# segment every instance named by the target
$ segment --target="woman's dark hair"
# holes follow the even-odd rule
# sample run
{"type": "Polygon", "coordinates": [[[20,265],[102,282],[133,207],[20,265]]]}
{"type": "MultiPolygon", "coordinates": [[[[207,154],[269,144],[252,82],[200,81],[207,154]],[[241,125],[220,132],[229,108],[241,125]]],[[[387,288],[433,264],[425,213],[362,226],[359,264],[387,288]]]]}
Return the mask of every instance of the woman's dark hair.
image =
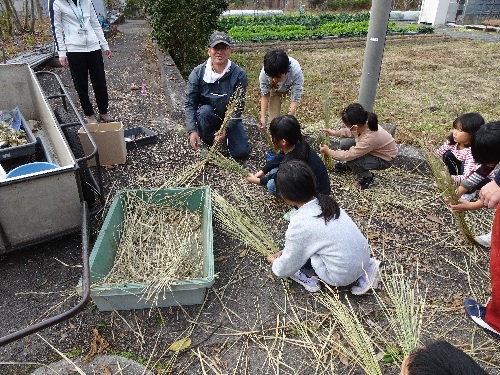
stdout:
{"type": "Polygon", "coordinates": [[[299,202],[306,202],[310,200],[315,196],[318,200],[321,208],[321,214],[316,217],[323,217],[326,224],[329,220],[338,218],[340,214],[340,208],[337,202],[330,196],[317,193],[316,181],[314,173],[307,163],[294,159],[282,164],[278,170],[275,178],[277,195],[288,200],[299,202]]]}
{"type": "Polygon", "coordinates": [[[500,160],[500,121],[493,122],[490,122],[480,127],[480,128],[475,134],[471,143],[471,150],[473,158],[476,162],[485,164],[490,163],[498,163],[500,160]]]}
{"type": "Polygon", "coordinates": [[[487,375],[487,372],[482,369],[470,356],[446,341],[437,341],[418,349],[409,355],[407,362],[407,370],[410,375],[487,375]]]}
{"type": "Polygon", "coordinates": [[[289,145],[296,145],[300,140],[301,142],[300,149],[297,149],[296,158],[305,162],[309,162],[310,145],[302,139],[301,129],[300,124],[294,116],[290,115],[283,115],[275,118],[271,121],[269,129],[272,141],[276,145],[280,140],[284,139],[289,145]]]}
{"type": "Polygon", "coordinates": [[[286,73],[290,70],[290,62],[288,56],[283,49],[276,48],[278,49],[272,49],[267,52],[264,57],[264,71],[266,75],[273,78],[278,77],[286,73]]]}
{"type": "MultiPolygon", "coordinates": [[[[457,129],[458,126],[460,126],[461,130],[468,133],[472,141],[475,134],[481,126],[485,124],[484,118],[480,114],[476,112],[472,112],[470,113],[462,114],[453,121],[453,128],[457,129]]],[[[453,145],[457,143],[453,140],[453,133],[451,133],[448,138],[449,143],[453,145]]],[[[468,143],[467,147],[471,146],[468,143]]]]}
{"type": "Polygon", "coordinates": [[[372,112],[366,111],[361,104],[357,103],[352,103],[347,106],[341,113],[341,117],[344,124],[350,127],[351,126],[360,124],[364,125],[366,123],[368,124],[368,128],[373,131],[378,131],[378,118],[376,114],[372,112]]]}

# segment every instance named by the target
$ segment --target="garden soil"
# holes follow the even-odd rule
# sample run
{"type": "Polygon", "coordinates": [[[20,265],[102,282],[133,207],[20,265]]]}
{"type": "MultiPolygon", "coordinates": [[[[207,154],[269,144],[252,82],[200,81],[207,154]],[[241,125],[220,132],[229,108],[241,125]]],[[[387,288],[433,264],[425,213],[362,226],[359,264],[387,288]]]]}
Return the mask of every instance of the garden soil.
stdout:
{"type": "MultiPolygon", "coordinates": [[[[320,301],[295,283],[273,277],[266,259],[225,234],[218,224],[214,223],[214,252],[216,280],[203,305],[106,312],[100,312],[92,302],[75,317],[0,348],[0,374],[29,374],[38,368],[45,373],[77,373],[72,361],[98,362],[92,369],[79,362],[83,373],[135,373],[125,362],[121,367],[103,361],[113,356],[129,359],[155,373],[198,374],[357,374],[362,372],[348,356],[340,355],[335,346],[314,340],[312,333],[327,329],[330,315],[320,301]],[[172,343],[182,338],[191,338],[189,347],[176,353],[168,349],[172,343]],[[51,369],[45,366],[62,360],[68,364],[51,369]]],[[[403,272],[427,302],[422,333],[425,339],[445,338],[462,349],[472,353],[493,374],[497,374],[500,361],[498,345],[470,323],[463,313],[462,300],[472,294],[485,301],[488,293],[488,249],[467,245],[457,231],[451,214],[446,208],[421,160],[408,164],[401,158],[394,168],[376,174],[376,183],[372,190],[357,191],[353,175],[330,172],[334,196],[369,238],[373,255],[384,260],[386,273],[403,272]]],[[[158,142],[129,150],[126,164],[103,170],[107,204],[104,210],[92,220],[91,244],[95,241],[110,201],[118,189],[130,188],[157,188],[172,176],[201,159],[201,154],[189,149],[178,98],[183,96],[183,81],[175,74],[173,65],[158,54],[144,21],[128,19],[110,41],[113,57],[106,64],[111,113],[128,128],[143,126],[158,133],[158,142]]],[[[79,297],[75,291],[82,269],[80,233],[0,257],[0,308],[2,312],[0,335],[5,335],[67,310],[78,302],[79,297]]],[[[208,185],[231,202],[236,194],[247,199],[246,205],[254,210],[281,247],[287,224],[281,217],[289,209],[259,187],[247,184],[245,179],[209,164],[195,178],[192,185],[208,185]]],[[[348,298],[354,310],[376,332],[386,332],[384,313],[375,295],[352,296],[345,287],[328,293],[340,293],[341,299],[348,298]]],[[[252,172],[258,171],[263,164],[268,147],[253,118],[246,118],[245,122],[253,147],[252,155],[239,163],[252,172]]],[[[42,67],[59,73],[73,99],[77,103],[69,71],[62,68],[42,67]]],[[[477,233],[488,230],[493,214],[487,212],[474,222],[477,233]]],[[[429,42],[431,46],[448,36],[417,37],[419,43],[429,42]]],[[[383,374],[399,374],[397,364],[382,364],[383,374]]],[[[379,291],[380,298],[387,301],[388,297],[382,286],[379,291]]],[[[311,48],[311,43],[302,42],[294,48],[311,48]]],[[[344,340],[337,332],[331,340],[344,340]]],[[[408,42],[408,38],[396,38],[398,43],[408,42]]],[[[333,44],[364,42],[352,40],[333,44]]],[[[376,352],[387,350],[380,346],[376,352]]]]}

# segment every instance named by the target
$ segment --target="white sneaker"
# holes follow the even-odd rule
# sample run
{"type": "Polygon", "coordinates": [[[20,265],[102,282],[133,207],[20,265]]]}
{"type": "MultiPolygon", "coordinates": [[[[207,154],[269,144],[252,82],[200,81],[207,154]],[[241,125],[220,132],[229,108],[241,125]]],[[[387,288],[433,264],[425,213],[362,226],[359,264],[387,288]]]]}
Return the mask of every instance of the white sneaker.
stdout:
{"type": "Polygon", "coordinates": [[[377,287],[380,280],[380,267],[381,261],[374,258],[370,258],[369,264],[366,270],[361,277],[357,279],[357,284],[351,288],[351,293],[355,295],[361,295],[367,293],[370,289],[374,289],[377,287]]]}
{"type": "Polygon", "coordinates": [[[492,233],[490,232],[483,235],[477,236],[474,237],[474,239],[478,244],[483,246],[486,247],[491,247],[491,237],[492,233]]]}
{"type": "Polygon", "coordinates": [[[470,201],[474,199],[476,196],[477,191],[476,191],[472,193],[467,193],[463,194],[460,198],[460,200],[470,201]]]}
{"type": "Polygon", "coordinates": [[[290,276],[290,278],[303,286],[307,291],[312,292],[316,292],[320,290],[321,289],[320,282],[319,278],[317,276],[313,276],[309,277],[304,274],[299,270],[294,275],[290,276]]]}

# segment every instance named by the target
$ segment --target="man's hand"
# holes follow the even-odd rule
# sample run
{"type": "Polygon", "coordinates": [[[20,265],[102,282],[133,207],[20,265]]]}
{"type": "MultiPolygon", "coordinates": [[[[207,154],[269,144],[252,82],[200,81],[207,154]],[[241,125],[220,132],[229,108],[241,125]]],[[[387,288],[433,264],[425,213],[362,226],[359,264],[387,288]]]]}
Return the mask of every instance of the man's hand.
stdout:
{"type": "Polygon", "coordinates": [[[491,181],[483,187],[480,191],[480,198],[485,206],[489,208],[496,208],[500,200],[500,188],[495,181],[491,181]]]}
{"type": "Polygon", "coordinates": [[[226,131],[224,130],[221,134],[219,131],[215,133],[214,143],[219,143],[223,141],[226,137],[226,131]]]}
{"type": "Polygon", "coordinates": [[[191,146],[195,151],[199,149],[199,145],[201,144],[201,140],[197,132],[194,131],[189,134],[189,142],[191,146]]]}
{"type": "Polygon", "coordinates": [[[111,50],[107,50],[105,51],[104,51],[106,56],[107,56],[108,59],[111,59],[112,55],[112,54],[111,50]]]}

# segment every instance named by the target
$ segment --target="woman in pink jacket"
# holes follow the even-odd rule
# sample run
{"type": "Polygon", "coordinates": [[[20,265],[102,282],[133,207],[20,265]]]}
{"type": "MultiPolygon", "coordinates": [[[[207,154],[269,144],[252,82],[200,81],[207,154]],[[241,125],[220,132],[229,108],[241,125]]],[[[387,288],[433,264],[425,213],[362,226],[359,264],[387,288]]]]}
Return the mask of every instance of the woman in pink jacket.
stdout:
{"type": "Polygon", "coordinates": [[[335,165],[335,169],[343,171],[351,169],[358,179],[357,189],[368,189],[373,183],[374,175],[370,170],[383,170],[389,168],[398,152],[396,144],[391,134],[381,127],[378,126],[378,119],[375,113],[367,111],[358,103],[352,103],[342,111],[342,120],[345,127],[339,130],[328,129],[324,129],[325,135],[341,137],[340,146],[340,150],[332,150],[324,144],[320,148],[320,152],[329,155],[334,159],[340,161],[335,165]]]}

